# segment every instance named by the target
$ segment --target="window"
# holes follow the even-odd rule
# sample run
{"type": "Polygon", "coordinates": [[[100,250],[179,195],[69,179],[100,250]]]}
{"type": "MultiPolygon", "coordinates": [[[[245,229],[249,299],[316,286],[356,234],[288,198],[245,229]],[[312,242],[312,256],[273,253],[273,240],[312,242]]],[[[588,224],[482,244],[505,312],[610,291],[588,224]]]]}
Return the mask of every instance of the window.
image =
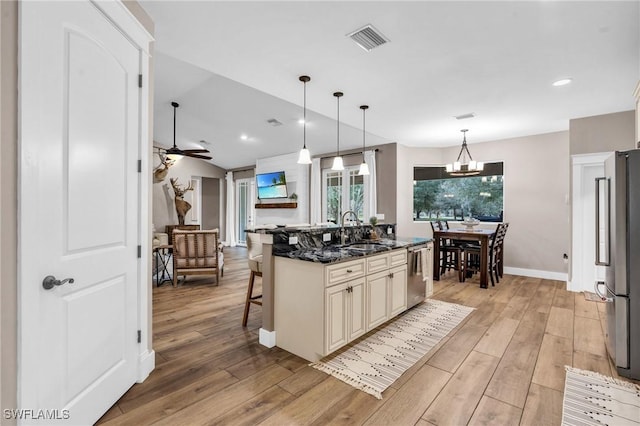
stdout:
{"type": "Polygon", "coordinates": [[[349,209],[357,213],[359,220],[363,221],[368,214],[365,210],[365,181],[363,176],[358,175],[359,166],[351,166],[342,171],[335,171],[328,169],[323,170],[323,181],[322,195],[323,199],[322,212],[322,221],[329,222],[340,223],[341,215],[349,209]]]}
{"type": "Polygon", "coordinates": [[[495,163],[485,163],[485,169],[480,175],[465,177],[453,177],[448,175],[442,167],[414,167],[413,216],[413,221],[448,220],[462,220],[467,217],[477,218],[481,221],[497,222],[503,220],[503,187],[504,179],[502,162],[495,163]]]}

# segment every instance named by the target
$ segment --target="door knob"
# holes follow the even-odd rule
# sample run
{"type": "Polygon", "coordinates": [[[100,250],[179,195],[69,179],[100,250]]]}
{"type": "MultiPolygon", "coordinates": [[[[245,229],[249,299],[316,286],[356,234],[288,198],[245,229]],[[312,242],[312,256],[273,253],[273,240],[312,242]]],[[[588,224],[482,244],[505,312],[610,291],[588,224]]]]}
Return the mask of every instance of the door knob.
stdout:
{"type": "Polygon", "coordinates": [[[64,284],[68,282],[70,283],[74,283],[74,279],[73,278],[69,278],[62,280],[57,280],[54,276],[50,275],[48,275],[43,279],[43,283],[42,284],[44,289],[49,290],[55,287],[55,286],[59,286],[64,284]]]}

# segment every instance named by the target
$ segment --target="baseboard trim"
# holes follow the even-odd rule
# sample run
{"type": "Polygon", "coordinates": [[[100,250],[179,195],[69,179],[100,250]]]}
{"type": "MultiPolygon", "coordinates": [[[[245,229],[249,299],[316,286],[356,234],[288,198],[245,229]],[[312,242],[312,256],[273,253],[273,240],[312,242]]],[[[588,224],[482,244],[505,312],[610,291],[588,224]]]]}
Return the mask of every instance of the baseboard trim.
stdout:
{"type": "Polygon", "coordinates": [[[566,273],[554,272],[550,271],[538,270],[519,268],[509,267],[504,266],[504,273],[508,274],[524,276],[530,277],[562,281],[568,281],[568,274],[566,273]]]}
{"type": "Polygon", "coordinates": [[[151,351],[146,350],[144,353],[140,354],[139,361],[139,367],[138,372],[139,372],[138,376],[137,383],[142,383],[149,375],[153,371],[155,367],[155,351],[151,350],[151,351]]]}
{"type": "Polygon", "coordinates": [[[276,331],[269,331],[262,328],[260,328],[259,333],[259,343],[264,346],[271,348],[275,346],[276,344],[276,331]]]}

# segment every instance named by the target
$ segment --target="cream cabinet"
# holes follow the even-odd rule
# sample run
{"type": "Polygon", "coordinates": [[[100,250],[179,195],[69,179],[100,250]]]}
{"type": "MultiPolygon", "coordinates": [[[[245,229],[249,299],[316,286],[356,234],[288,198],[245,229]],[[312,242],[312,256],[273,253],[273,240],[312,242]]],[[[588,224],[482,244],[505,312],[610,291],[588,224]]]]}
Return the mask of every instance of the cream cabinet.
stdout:
{"type": "Polygon", "coordinates": [[[338,349],[361,335],[365,333],[365,305],[364,288],[365,278],[361,278],[330,287],[325,290],[325,353],[330,353],[338,349]]]}
{"type": "Polygon", "coordinates": [[[406,256],[405,259],[405,264],[366,276],[367,331],[371,330],[389,319],[406,310],[407,302],[407,275],[406,256]]]}
{"type": "Polygon", "coordinates": [[[406,248],[329,265],[281,257],[274,257],[274,323],[277,346],[310,361],[316,361],[350,342],[406,309],[407,253],[406,248]]]}

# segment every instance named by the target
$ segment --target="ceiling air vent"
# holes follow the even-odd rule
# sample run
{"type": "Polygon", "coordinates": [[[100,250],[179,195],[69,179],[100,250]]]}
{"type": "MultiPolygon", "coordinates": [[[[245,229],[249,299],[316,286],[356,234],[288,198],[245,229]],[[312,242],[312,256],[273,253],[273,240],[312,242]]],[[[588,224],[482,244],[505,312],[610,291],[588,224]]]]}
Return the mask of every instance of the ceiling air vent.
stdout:
{"type": "Polygon", "coordinates": [[[473,118],[475,117],[475,113],[469,113],[461,115],[455,116],[453,117],[457,119],[457,120],[461,120],[466,119],[473,118]]]}
{"type": "Polygon", "coordinates": [[[268,123],[275,127],[278,126],[282,125],[283,123],[274,118],[270,118],[272,119],[268,119],[267,122],[268,123]]]}
{"type": "Polygon", "coordinates": [[[349,37],[357,44],[362,48],[367,51],[371,51],[372,49],[391,41],[371,25],[366,25],[366,26],[346,35],[349,37]]]}

